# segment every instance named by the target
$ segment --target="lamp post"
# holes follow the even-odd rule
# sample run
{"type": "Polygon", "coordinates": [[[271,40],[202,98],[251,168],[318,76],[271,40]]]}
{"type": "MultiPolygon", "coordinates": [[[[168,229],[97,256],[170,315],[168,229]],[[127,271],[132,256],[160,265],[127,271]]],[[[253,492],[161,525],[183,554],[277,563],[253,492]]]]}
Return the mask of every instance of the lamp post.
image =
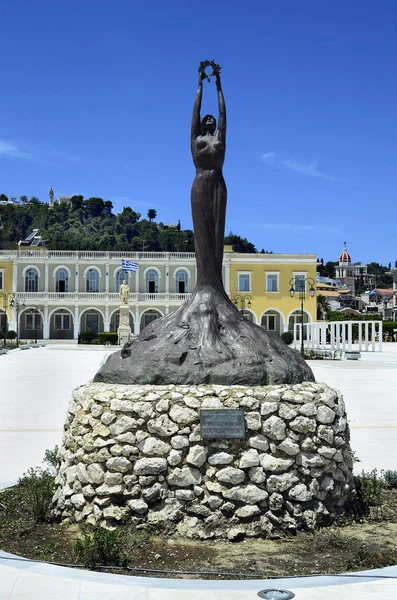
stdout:
{"type": "Polygon", "coordinates": [[[243,314],[245,307],[245,303],[247,300],[247,307],[251,309],[251,296],[247,294],[236,294],[233,299],[233,302],[237,309],[240,302],[240,312],[243,314]]]}
{"type": "Polygon", "coordinates": [[[290,280],[290,295],[292,299],[297,291],[299,295],[299,299],[301,303],[301,356],[304,357],[304,345],[303,332],[304,308],[303,308],[306,297],[306,282],[310,285],[309,293],[310,297],[314,297],[315,293],[315,289],[314,287],[315,283],[313,279],[309,277],[303,278],[295,277],[290,280]]]}

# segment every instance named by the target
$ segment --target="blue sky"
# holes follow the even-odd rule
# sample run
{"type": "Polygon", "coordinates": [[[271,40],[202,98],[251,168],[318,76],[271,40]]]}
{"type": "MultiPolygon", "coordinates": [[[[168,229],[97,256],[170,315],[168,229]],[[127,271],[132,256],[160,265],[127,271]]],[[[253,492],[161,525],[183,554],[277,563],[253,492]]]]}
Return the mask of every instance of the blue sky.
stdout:
{"type": "MultiPolygon", "coordinates": [[[[1,3],[2,32],[0,118],[0,191],[10,196],[34,195],[45,201],[51,184],[57,195],[83,194],[112,200],[117,213],[127,204],[144,215],[153,207],[163,223],[175,223],[180,218],[183,228],[191,228],[190,190],[194,175],[189,146],[191,110],[196,90],[198,62],[211,58],[222,65],[222,79],[228,114],[227,154],[224,170],[228,193],[226,233],[233,231],[263,248],[277,252],[315,253],[326,260],[337,260],[345,239],[354,261],[388,263],[397,260],[393,221],[396,192],[397,121],[396,108],[397,4],[392,0],[331,0],[254,0],[250,2],[155,0],[140,3],[129,0],[18,0],[1,3]]],[[[203,113],[217,114],[215,84],[204,82],[203,113]]]]}

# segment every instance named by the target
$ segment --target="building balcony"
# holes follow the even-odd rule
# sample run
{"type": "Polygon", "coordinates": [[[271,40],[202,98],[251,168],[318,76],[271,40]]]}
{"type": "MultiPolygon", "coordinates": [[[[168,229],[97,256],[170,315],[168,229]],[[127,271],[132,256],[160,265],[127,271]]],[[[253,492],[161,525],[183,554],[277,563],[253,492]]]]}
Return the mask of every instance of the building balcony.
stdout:
{"type": "MultiPolygon", "coordinates": [[[[109,303],[119,305],[120,303],[119,293],[109,292],[16,292],[15,296],[17,300],[26,304],[37,302],[38,303],[71,303],[75,304],[94,303],[109,303]]],[[[184,302],[189,298],[191,294],[171,293],[130,293],[130,305],[135,305],[141,303],[150,303],[151,305],[172,304],[178,305],[184,302]]]]}
{"type": "Polygon", "coordinates": [[[24,260],[41,259],[61,261],[86,262],[107,261],[111,262],[115,261],[119,262],[121,267],[121,260],[124,259],[135,261],[165,261],[176,262],[195,261],[195,253],[191,252],[136,252],[132,251],[128,252],[100,251],[77,251],[49,250],[45,248],[36,248],[36,249],[0,250],[0,257],[5,256],[24,260]]]}

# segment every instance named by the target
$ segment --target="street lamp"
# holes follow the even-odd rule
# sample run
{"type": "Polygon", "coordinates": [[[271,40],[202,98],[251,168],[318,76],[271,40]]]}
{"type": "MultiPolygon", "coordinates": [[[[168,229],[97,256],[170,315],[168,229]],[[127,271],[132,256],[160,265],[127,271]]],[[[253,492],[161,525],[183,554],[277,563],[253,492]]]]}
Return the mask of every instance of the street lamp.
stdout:
{"type": "Polygon", "coordinates": [[[247,294],[246,295],[236,294],[233,299],[233,302],[237,309],[240,301],[240,312],[243,313],[245,308],[245,303],[247,300],[247,306],[250,310],[251,306],[251,296],[247,294]]]}
{"type": "Polygon", "coordinates": [[[310,285],[309,293],[310,297],[314,297],[315,293],[315,289],[314,287],[315,283],[313,279],[309,277],[304,278],[299,277],[295,277],[290,280],[290,295],[292,299],[297,291],[299,295],[299,299],[301,303],[301,356],[304,357],[304,346],[303,331],[304,311],[303,307],[306,296],[306,282],[310,285]]]}

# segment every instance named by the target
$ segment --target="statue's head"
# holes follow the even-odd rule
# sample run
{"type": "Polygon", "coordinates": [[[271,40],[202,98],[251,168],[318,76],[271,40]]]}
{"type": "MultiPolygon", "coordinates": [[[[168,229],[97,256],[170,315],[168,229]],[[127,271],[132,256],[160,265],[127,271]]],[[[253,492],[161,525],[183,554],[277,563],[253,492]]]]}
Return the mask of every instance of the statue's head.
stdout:
{"type": "Polygon", "coordinates": [[[126,280],[124,278],[123,282],[124,286],[126,284],[126,280]]]}
{"type": "Polygon", "coordinates": [[[216,128],[216,121],[215,117],[209,114],[207,114],[202,118],[201,122],[201,126],[202,134],[210,133],[211,135],[215,132],[216,128]]]}

